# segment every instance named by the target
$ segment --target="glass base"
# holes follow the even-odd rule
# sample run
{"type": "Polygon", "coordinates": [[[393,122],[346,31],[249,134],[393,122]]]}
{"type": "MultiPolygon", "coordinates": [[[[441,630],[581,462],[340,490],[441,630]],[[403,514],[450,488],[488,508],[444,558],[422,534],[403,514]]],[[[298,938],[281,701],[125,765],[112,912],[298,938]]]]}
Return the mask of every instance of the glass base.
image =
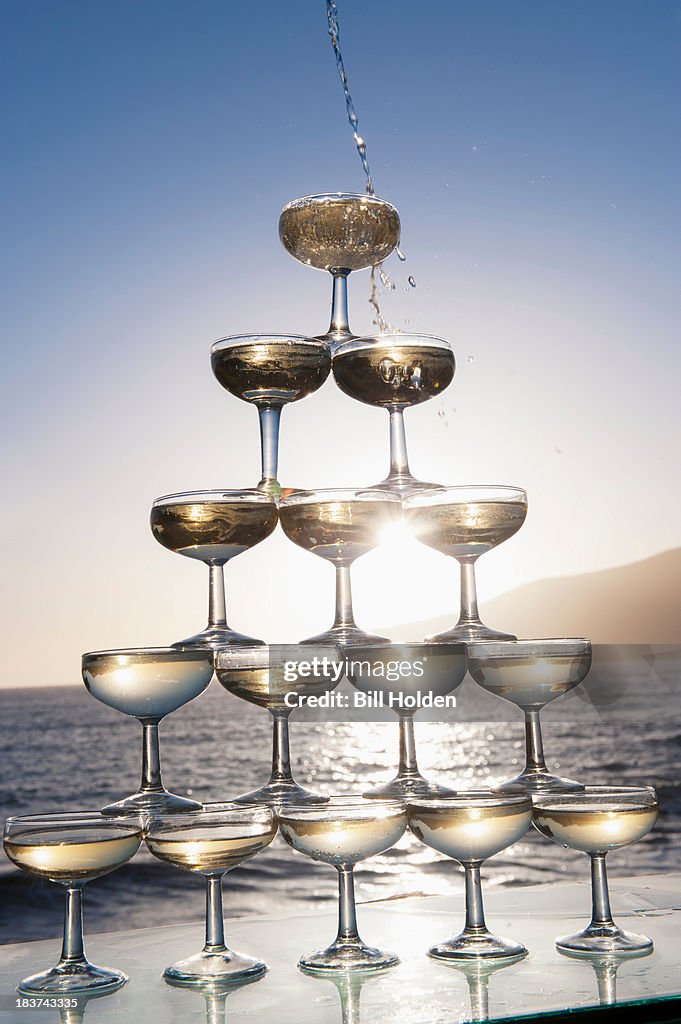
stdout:
{"type": "Polygon", "coordinates": [[[302,787],[292,779],[288,780],[271,780],[263,787],[235,798],[234,803],[241,804],[258,804],[263,803],[278,806],[285,804],[298,803],[321,804],[329,802],[329,797],[324,795],[315,793],[302,787]]]}
{"type": "Polygon", "coordinates": [[[428,954],[432,958],[448,962],[487,959],[521,958],[527,954],[527,949],[520,943],[494,935],[486,931],[478,933],[464,931],[454,938],[429,949],[428,954]]]}
{"type": "Polygon", "coordinates": [[[148,791],[140,790],[136,794],[100,809],[103,815],[112,816],[123,815],[143,811],[162,814],[199,810],[204,806],[196,801],[173,794],[165,790],[157,791],[148,791]]]}
{"type": "Polygon", "coordinates": [[[418,480],[410,474],[404,475],[390,474],[383,481],[362,489],[367,491],[378,490],[388,491],[399,494],[402,498],[410,494],[426,490],[446,490],[442,485],[430,482],[418,480]]]}
{"type": "Polygon", "coordinates": [[[496,793],[511,792],[523,790],[526,792],[538,794],[542,793],[584,791],[584,785],[576,781],[554,775],[546,771],[538,771],[526,770],[516,777],[506,781],[491,789],[496,793]]]}
{"type": "Polygon", "coordinates": [[[410,797],[442,797],[454,795],[456,791],[428,780],[418,773],[414,775],[398,775],[388,783],[363,792],[362,796],[367,799],[406,799],[410,797]]]}
{"type": "Polygon", "coordinates": [[[334,354],[338,347],[348,341],[355,340],[360,336],[355,335],[349,330],[340,329],[332,330],[331,329],[323,334],[315,337],[314,339],[327,344],[332,355],[334,354]]]}
{"type": "Polygon", "coordinates": [[[84,961],[73,963],[64,963],[44,972],[38,973],[23,979],[17,987],[18,992],[29,995],[70,995],[82,992],[97,992],[102,994],[119,988],[127,982],[127,976],[120,971],[98,967],[84,961]]]}
{"type": "Polygon", "coordinates": [[[650,952],[653,948],[653,941],[645,935],[623,931],[615,923],[606,925],[598,926],[591,925],[582,931],[572,935],[562,937],[556,940],[556,949],[574,956],[616,956],[639,955],[643,952],[650,952]]]}
{"type": "Polygon", "coordinates": [[[390,638],[366,632],[355,625],[338,625],[318,635],[299,641],[300,645],[321,646],[326,644],[357,645],[362,645],[378,643],[391,643],[390,638]]]}
{"type": "Polygon", "coordinates": [[[253,980],[265,974],[268,968],[264,962],[226,948],[215,952],[203,951],[182,961],[177,962],[164,971],[164,978],[175,985],[198,986],[214,986],[218,983],[223,986],[240,984],[247,980],[253,980]]]}
{"type": "Polygon", "coordinates": [[[198,649],[202,650],[209,649],[216,651],[225,648],[244,646],[257,646],[264,645],[264,641],[241,634],[224,625],[214,627],[208,627],[196,634],[183,640],[177,641],[170,646],[175,649],[198,649]]]}
{"type": "Polygon", "coordinates": [[[439,643],[460,642],[473,643],[482,641],[505,640],[517,640],[517,635],[493,629],[480,621],[464,622],[459,621],[453,628],[441,633],[426,637],[427,642],[439,643]]]}
{"type": "Polygon", "coordinates": [[[381,970],[397,965],[400,961],[396,954],[379,950],[368,946],[361,942],[343,942],[337,940],[324,950],[309,953],[300,958],[298,965],[303,971],[313,974],[335,974],[348,971],[368,971],[381,970]]]}
{"type": "Polygon", "coordinates": [[[274,499],[276,500],[280,498],[282,493],[282,487],[278,480],[271,478],[262,478],[258,484],[256,489],[260,492],[270,495],[274,499]]]}

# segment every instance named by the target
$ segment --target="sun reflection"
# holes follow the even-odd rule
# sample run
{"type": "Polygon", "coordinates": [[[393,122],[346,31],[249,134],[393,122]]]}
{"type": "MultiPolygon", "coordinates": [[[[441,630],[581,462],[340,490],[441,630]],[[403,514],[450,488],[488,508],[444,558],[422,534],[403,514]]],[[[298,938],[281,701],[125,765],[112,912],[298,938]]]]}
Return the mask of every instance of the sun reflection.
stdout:
{"type": "Polygon", "coordinates": [[[413,539],[414,535],[412,530],[405,519],[397,519],[386,524],[380,532],[379,549],[400,550],[405,543],[413,539]]]}

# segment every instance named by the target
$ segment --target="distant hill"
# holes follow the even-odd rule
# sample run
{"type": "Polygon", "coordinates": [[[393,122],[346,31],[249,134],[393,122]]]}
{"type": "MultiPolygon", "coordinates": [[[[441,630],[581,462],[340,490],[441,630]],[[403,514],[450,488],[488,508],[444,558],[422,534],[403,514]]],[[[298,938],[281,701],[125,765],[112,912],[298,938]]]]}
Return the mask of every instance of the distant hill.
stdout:
{"type": "MultiPolygon", "coordinates": [[[[481,605],[481,617],[492,627],[507,630],[521,637],[585,636],[597,643],[664,644],[681,644],[681,549],[674,549],[636,563],[578,576],[543,580],[524,585],[481,605]]],[[[417,639],[450,628],[454,623],[456,614],[384,628],[395,639],[417,639]]]]}

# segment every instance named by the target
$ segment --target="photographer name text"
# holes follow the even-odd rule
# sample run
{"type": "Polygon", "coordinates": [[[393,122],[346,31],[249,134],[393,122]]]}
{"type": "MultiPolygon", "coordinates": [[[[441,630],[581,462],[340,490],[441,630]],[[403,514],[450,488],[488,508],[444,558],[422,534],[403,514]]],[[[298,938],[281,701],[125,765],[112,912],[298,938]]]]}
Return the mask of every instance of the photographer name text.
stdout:
{"type": "Polygon", "coordinates": [[[371,691],[357,691],[353,693],[327,692],[320,695],[307,694],[290,691],[283,696],[286,707],[291,709],[305,707],[327,709],[379,709],[386,708],[396,710],[418,710],[424,708],[456,708],[456,697],[451,694],[445,695],[422,692],[411,694],[375,690],[371,691]]]}

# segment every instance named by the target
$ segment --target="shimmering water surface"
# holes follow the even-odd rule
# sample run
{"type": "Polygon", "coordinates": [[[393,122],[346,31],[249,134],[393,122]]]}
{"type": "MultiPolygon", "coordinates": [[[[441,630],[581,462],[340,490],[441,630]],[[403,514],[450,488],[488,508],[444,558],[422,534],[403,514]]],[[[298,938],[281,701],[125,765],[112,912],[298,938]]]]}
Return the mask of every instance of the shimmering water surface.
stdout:
{"type": "MultiPolygon", "coordinates": [[[[137,723],[95,702],[82,687],[0,690],[0,706],[5,744],[0,804],[3,815],[78,808],[98,808],[136,790],[139,778],[141,730],[137,723]]],[[[549,768],[590,783],[654,784],[658,789],[662,810],[656,829],[640,844],[610,854],[610,875],[678,869],[678,838],[681,822],[681,735],[678,693],[644,679],[629,692],[627,713],[614,722],[597,715],[575,725],[577,707],[555,702],[543,728],[549,768]]],[[[263,783],[268,778],[271,740],[270,715],[228,694],[214,681],[202,696],[161,724],[164,780],[169,789],[204,801],[229,799],[263,783]]],[[[358,792],[393,775],[398,748],[396,723],[298,721],[291,719],[292,760],[298,781],[326,793],[358,792]]],[[[125,868],[88,886],[85,917],[90,931],[104,931],[199,919],[203,912],[202,881],[159,862],[144,850],[125,868]]],[[[524,755],[522,715],[498,700],[495,706],[506,709],[506,720],[416,723],[421,771],[459,789],[487,786],[519,771],[524,755]]],[[[269,848],[226,878],[225,915],[305,910],[336,898],[335,871],[292,852],[279,836],[269,848]]],[[[357,869],[359,901],[418,894],[444,894],[463,890],[460,867],[406,834],[397,847],[357,869]]],[[[60,934],[63,896],[58,887],[20,874],[3,855],[0,864],[0,942],[11,942],[60,934]]],[[[587,857],[559,847],[532,830],[518,844],[494,858],[483,870],[486,886],[506,886],[588,877],[587,857]]],[[[481,692],[468,677],[458,692],[461,708],[481,692]]]]}

